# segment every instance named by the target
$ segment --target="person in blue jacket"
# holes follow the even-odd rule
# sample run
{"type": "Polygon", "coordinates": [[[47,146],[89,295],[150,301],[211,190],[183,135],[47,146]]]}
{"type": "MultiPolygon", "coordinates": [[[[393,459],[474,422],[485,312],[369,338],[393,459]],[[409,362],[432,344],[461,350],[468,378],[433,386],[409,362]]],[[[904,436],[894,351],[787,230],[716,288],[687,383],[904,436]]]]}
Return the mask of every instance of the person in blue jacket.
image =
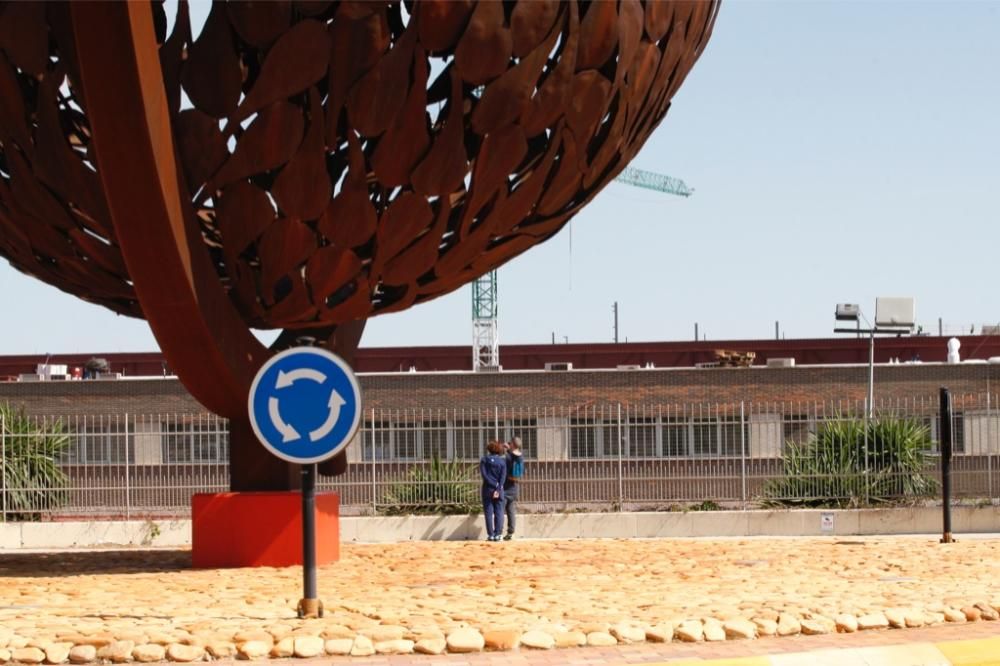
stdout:
{"type": "Polygon", "coordinates": [[[480,469],[482,480],[482,496],[488,537],[487,541],[500,541],[502,536],[504,521],[504,483],[506,479],[507,466],[504,456],[504,444],[498,441],[491,441],[487,447],[487,454],[480,459],[480,469]]]}
{"type": "Polygon", "coordinates": [[[506,518],[507,533],[502,539],[509,540],[514,538],[517,514],[516,505],[519,495],[519,485],[524,475],[524,464],[522,452],[522,439],[516,435],[510,443],[505,446],[506,478],[504,485],[504,510],[506,518]]]}

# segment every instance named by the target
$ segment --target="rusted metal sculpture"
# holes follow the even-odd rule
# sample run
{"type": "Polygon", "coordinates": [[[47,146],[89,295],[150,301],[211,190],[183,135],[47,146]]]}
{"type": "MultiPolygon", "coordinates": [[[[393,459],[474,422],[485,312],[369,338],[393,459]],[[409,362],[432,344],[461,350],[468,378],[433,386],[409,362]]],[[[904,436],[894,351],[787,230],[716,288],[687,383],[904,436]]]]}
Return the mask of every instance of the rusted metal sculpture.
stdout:
{"type": "MultiPolygon", "coordinates": [[[[718,7],[715,1],[495,2],[421,0],[403,3],[284,1],[214,4],[201,33],[193,37],[186,2],[179,3],[171,30],[159,3],[0,3],[0,252],[15,267],[76,296],[148,321],[172,367],[197,400],[232,420],[231,483],[236,490],[294,488],[296,475],[255,443],[246,424],[245,399],[252,375],[271,352],[307,338],[351,358],[367,318],[440,297],[552,236],[629,162],[664,116],[674,95],[708,41],[718,7]],[[257,342],[249,328],[284,329],[270,351],[257,342]]],[[[343,470],[343,460],[323,471],[343,470]]]]}

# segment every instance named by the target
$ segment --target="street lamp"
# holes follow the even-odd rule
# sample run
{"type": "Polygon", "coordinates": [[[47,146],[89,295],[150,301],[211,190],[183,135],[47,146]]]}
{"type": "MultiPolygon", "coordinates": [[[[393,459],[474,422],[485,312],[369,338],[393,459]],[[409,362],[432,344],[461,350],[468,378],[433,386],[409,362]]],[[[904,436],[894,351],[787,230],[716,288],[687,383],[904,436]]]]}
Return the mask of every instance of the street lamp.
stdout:
{"type": "Polygon", "coordinates": [[[855,328],[835,328],[834,333],[849,333],[859,335],[864,332],[869,335],[868,388],[867,417],[871,421],[874,415],[874,340],[876,334],[893,334],[912,333],[915,316],[914,299],[909,297],[881,297],[876,299],[876,311],[874,323],[870,322],[863,314],[858,304],[848,303],[837,304],[835,312],[836,321],[855,321],[855,328]],[[869,328],[861,329],[860,324],[862,319],[869,328]]]}

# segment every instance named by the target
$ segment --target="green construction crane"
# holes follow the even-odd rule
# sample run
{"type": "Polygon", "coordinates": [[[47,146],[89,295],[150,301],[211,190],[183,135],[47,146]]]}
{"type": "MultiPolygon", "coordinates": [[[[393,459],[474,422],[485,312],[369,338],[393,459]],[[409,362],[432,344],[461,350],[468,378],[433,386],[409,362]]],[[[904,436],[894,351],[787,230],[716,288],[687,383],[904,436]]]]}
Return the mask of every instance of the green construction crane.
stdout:
{"type": "MultiPolygon", "coordinates": [[[[473,331],[472,366],[474,371],[500,369],[499,356],[497,272],[495,269],[476,279],[472,284],[472,313],[473,331]]],[[[619,183],[684,197],[688,197],[695,191],[680,179],[632,167],[625,167],[614,180],[619,183]]]]}

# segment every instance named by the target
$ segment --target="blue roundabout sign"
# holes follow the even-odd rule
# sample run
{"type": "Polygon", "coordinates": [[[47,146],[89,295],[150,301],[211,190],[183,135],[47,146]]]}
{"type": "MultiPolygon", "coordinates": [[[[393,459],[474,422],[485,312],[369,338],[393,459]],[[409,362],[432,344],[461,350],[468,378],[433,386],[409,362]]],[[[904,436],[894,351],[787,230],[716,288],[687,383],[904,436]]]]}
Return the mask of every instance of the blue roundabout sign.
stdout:
{"type": "Polygon", "coordinates": [[[361,413],[360,387],[351,369],[344,360],[327,350],[311,347],[297,347],[280,352],[266,362],[257,373],[250,390],[248,406],[251,425],[260,442],[277,457],[292,463],[309,464],[320,462],[338,454],[347,446],[358,429],[361,413]]]}

